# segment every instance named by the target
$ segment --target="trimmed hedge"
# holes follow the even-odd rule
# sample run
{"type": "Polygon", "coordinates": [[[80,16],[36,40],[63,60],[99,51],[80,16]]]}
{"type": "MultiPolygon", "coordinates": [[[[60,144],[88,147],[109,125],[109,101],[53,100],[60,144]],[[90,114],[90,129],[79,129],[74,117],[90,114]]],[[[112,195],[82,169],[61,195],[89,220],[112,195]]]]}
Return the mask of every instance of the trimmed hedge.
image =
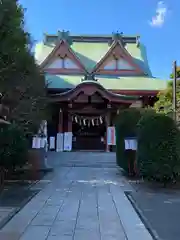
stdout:
{"type": "Polygon", "coordinates": [[[143,109],[129,108],[120,111],[118,116],[117,117],[115,122],[116,134],[116,157],[117,165],[124,169],[127,173],[128,171],[128,160],[132,160],[133,162],[134,156],[134,152],[132,151],[128,151],[130,152],[125,151],[125,146],[124,139],[130,137],[137,137],[137,124],[142,116],[143,115],[149,115],[154,114],[154,110],[150,109],[143,109]]]}
{"type": "Polygon", "coordinates": [[[117,164],[127,172],[128,172],[128,158],[130,157],[125,151],[125,146],[124,139],[128,137],[136,137],[137,133],[136,131],[136,127],[137,123],[141,117],[141,113],[140,110],[133,108],[129,108],[131,109],[125,109],[120,111],[119,115],[118,115],[115,123],[116,133],[116,158],[117,164]]]}
{"type": "Polygon", "coordinates": [[[16,125],[12,124],[10,125],[0,126],[0,167],[8,170],[9,169],[14,169],[18,166],[22,166],[27,162],[28,144],[26,138],[24,135],[24,132],[16,125]]]}
{"type": "Polygon", "coordinates": [[[161,181],[165,183],[175,178],[180,172],[180,132],[177,127],[173,119],[163,114],[159,114],[155,114],[147,115],[142,116],[138,124],[138,148],[137,157],[138,167],[141,175],[151,180],[161,181]]]}

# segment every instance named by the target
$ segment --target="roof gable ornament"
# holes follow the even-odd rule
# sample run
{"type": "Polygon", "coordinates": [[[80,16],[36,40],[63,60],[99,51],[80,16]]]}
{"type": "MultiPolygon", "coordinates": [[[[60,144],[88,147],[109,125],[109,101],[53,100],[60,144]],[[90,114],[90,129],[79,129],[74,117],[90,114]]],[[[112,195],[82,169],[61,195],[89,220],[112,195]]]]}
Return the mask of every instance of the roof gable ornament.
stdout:
{"type": "Polygon", "coordinates": [[[119,33],[118,31],[116,32],[112,32],[112,39],[115,41],[122,40],[123,32],[119,33]]]}
{"type": "Polygon", "coordinates": [[[111,45],[115,42],[119,42],[123,47],[125,44],[123,40],[123,32],[120,32],[120,34],[117,30],[117,32],[112,32],[112,38],[110,42],[109,41],[109,45],[111,45]]]}
{"type": "Polygon", "coordinates": [[[136,44],[138,48],[140,45],[140,36],[136,36],[136,44]]]}
{"type": "Polygon", "coordinates": [[[85,77],[81,79],[82,82],[87,81],[97,81],[97,79],[95,79],[95,75],[94,74],[90,74],[88,73],[83,76],[85,77]]]}
{"type": "Polygon", "coordinates": [[[57,42],[64,41],[68,43],[70,46],[72,44],[72,40],[70,36],[70,32],[68,31],[61,30],[63,31],[58,30],[57,37],[57,42]]]}

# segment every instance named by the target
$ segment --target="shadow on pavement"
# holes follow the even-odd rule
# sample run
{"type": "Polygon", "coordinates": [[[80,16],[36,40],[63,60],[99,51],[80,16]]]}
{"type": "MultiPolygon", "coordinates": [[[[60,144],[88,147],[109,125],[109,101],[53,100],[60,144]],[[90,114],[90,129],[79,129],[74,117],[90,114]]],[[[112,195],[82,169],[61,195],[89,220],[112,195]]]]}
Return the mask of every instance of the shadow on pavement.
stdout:
{"type": "Polygon", "coordinates": [[[155,188],[144,186],[144,184],[138,184],[131,182],[135,190],[136,191],[128,192],[128,195],[131,197],[129,199],[134,206],[139,215],[141,215],[143,221],[145,221],[146,228],[151,228],[152,233],[155,235],[155,239],[159,239],[168,240],[180,240],[180,230],[179,226],[180,218],[180,190],[159,188],[159,187],[155,188]]]}

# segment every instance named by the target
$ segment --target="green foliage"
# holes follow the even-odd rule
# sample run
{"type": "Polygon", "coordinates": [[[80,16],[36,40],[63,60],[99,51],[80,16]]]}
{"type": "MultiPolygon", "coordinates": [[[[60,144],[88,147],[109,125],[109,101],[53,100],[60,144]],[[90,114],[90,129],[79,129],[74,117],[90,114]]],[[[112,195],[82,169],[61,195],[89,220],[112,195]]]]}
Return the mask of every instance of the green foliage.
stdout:
{"type": "MultiPolygon", "coordinates": [[[[156,112],[161,112],[167,114],[171,116],[173,109],[172,105],[173,97],[173,83],[174,82],[170,81],[168,83],[167,89],[159,93],[157,97],[158,97],[158,101],[155,103],[154,108],[156,112]]],[[[177,98],[177,102],[179,103],[180,101],[180,82],[178,79],[177,84],[177,95],[176,93],[177,98]]],[[[179,108],[179,104],[178,104],[178,108],[179,108]]]]}
{"type": "Polygon", "coordinates": [[[25,136],[24,133],[17,125],[11,124],[12,125],[8,125],[0,126],[0,167],[2,167],[6,169],[14,169],[18,166],[22,166],[26,163],[27,159],[28,144],[25,136]]]}
{"type": "Polygon", "coordinates": [[[180,173],[180,133],[173,119],[165,115],[160,113],[157,114],[143,115],[138,124],[138,145],[137,160],[139,169],[142,176],[152,179],[164,182],[168,181],[172,179],[180,173]]]}
{"type": "Polygon", "coordinates": [[[121,167],[127,172],[128,170],[128,158],[127,160],[128,155],[125,152],[125,148],[124,139],[128,137],[136,137],[137,133],[136,130],[136,126],[141,116],[141,111],[137,109],[133,108],[129,108],[129,109],[122,110],[120,111],[118,116],[117,117],[115,125],[116,131],[116,154],[117,164],[121,167]]]}
{"type": "MultiPolygon", "coordinates": [[[[155,103],[154,108],[157,113],[163,113],[171,117],[173,117],[173,113],[174,111],[172,103],[173,103],[173,80],[169,81],[167,85],[167,89],[159,93],[157,97],[158,97],[158,101],[155,103]]],[[[178,126],[180,123],[180,80],[177,80],[176,94],[177,102],[177,107],[176,112],[178,126]]],[[[180,77],[180,69],[178,66],[177,68],[177,73],[176,71],[177,79],[179,79],[180,77]]],[[[171,73],[170,76],[171,79],[173,79],[175,74],[171,73]]]]}
{"type": "MultiPolygon", "coordinates": [[[[176,72],[177,78],[180,78],[180,68],[178,67],[177,66],[177,71],[176,72]]],[[[170,76],[171,79],[175,78],[174,77],[174,73],[171,73],[170,76]]]]}
{"type": "Polygon", "coordinates": [[[0,11],[0,25],[1,29],[0,34],[0,90],[3,94],[3,103],[7,105],[10,109],[9,116],[9,121],[19,124],[28,136],[29,135],[36,133],[42,119],[46,119],[46,110],[45,112],[47,101],[44,77],[40,74],[40,70],[36,64],[30,48],[32,44],[29,34],[25,31],[24,22],[24,12],[17,0],[1,0],[0,11]]]}

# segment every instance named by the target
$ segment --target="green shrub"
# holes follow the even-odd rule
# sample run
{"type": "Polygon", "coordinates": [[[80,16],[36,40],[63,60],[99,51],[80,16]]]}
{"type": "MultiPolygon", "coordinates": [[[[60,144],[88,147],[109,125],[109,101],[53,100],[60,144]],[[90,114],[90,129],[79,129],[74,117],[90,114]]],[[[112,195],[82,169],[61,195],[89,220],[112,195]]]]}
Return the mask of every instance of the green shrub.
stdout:
{"type": "Polygon", "coordinates": [[[126,152],[125,150],[125,146],[124,139],[128,137],[137,137],[137,124],[142,116],[145,115],[150,115],[154,114],[154,110],[150,109],[144,109],[128,108],[130,109],[125,109],[120,111],[118,116],[117,117],[115,122],[116,134],[116,158],[117,164],[127,172],[128,172],[128,160],[133,159],[134,159],[134,152],[132,151],[126,152]]]}
{"type": "Polygon", "coordinates": [[[166,182],[172,179],[180,173],[180,133],[173,119],[163,114],[145,114],[140,120],[138,124],[138,146],[137,159],[138,165],[141,175],[149,179],[157,180],[165,183],[166,182]]]}
{"type": "Polygon", "coordinates": [[[124,139],[128,137],[136,137],[137,133],[136,132],[136,126],[141,116],[141,111],[137,109],[133,108],[129,108],[129,109],[122,110],[120,111],[118,116],[117,116],[115,124],[116,132],[116,156],[117,164],[127,172],[128,170],[128,158],[132,156],[129,156],[125,151],[125,146],[124,139]]]}
{"type": "Polygon", "coordinates": [[[27,159],[28,144],[23,132],[19,127],[13,124],[6,126],[0,126],[0,167],[7,169],[14,169],[18,166],[22,166],[26,163],[27,159]]]}

